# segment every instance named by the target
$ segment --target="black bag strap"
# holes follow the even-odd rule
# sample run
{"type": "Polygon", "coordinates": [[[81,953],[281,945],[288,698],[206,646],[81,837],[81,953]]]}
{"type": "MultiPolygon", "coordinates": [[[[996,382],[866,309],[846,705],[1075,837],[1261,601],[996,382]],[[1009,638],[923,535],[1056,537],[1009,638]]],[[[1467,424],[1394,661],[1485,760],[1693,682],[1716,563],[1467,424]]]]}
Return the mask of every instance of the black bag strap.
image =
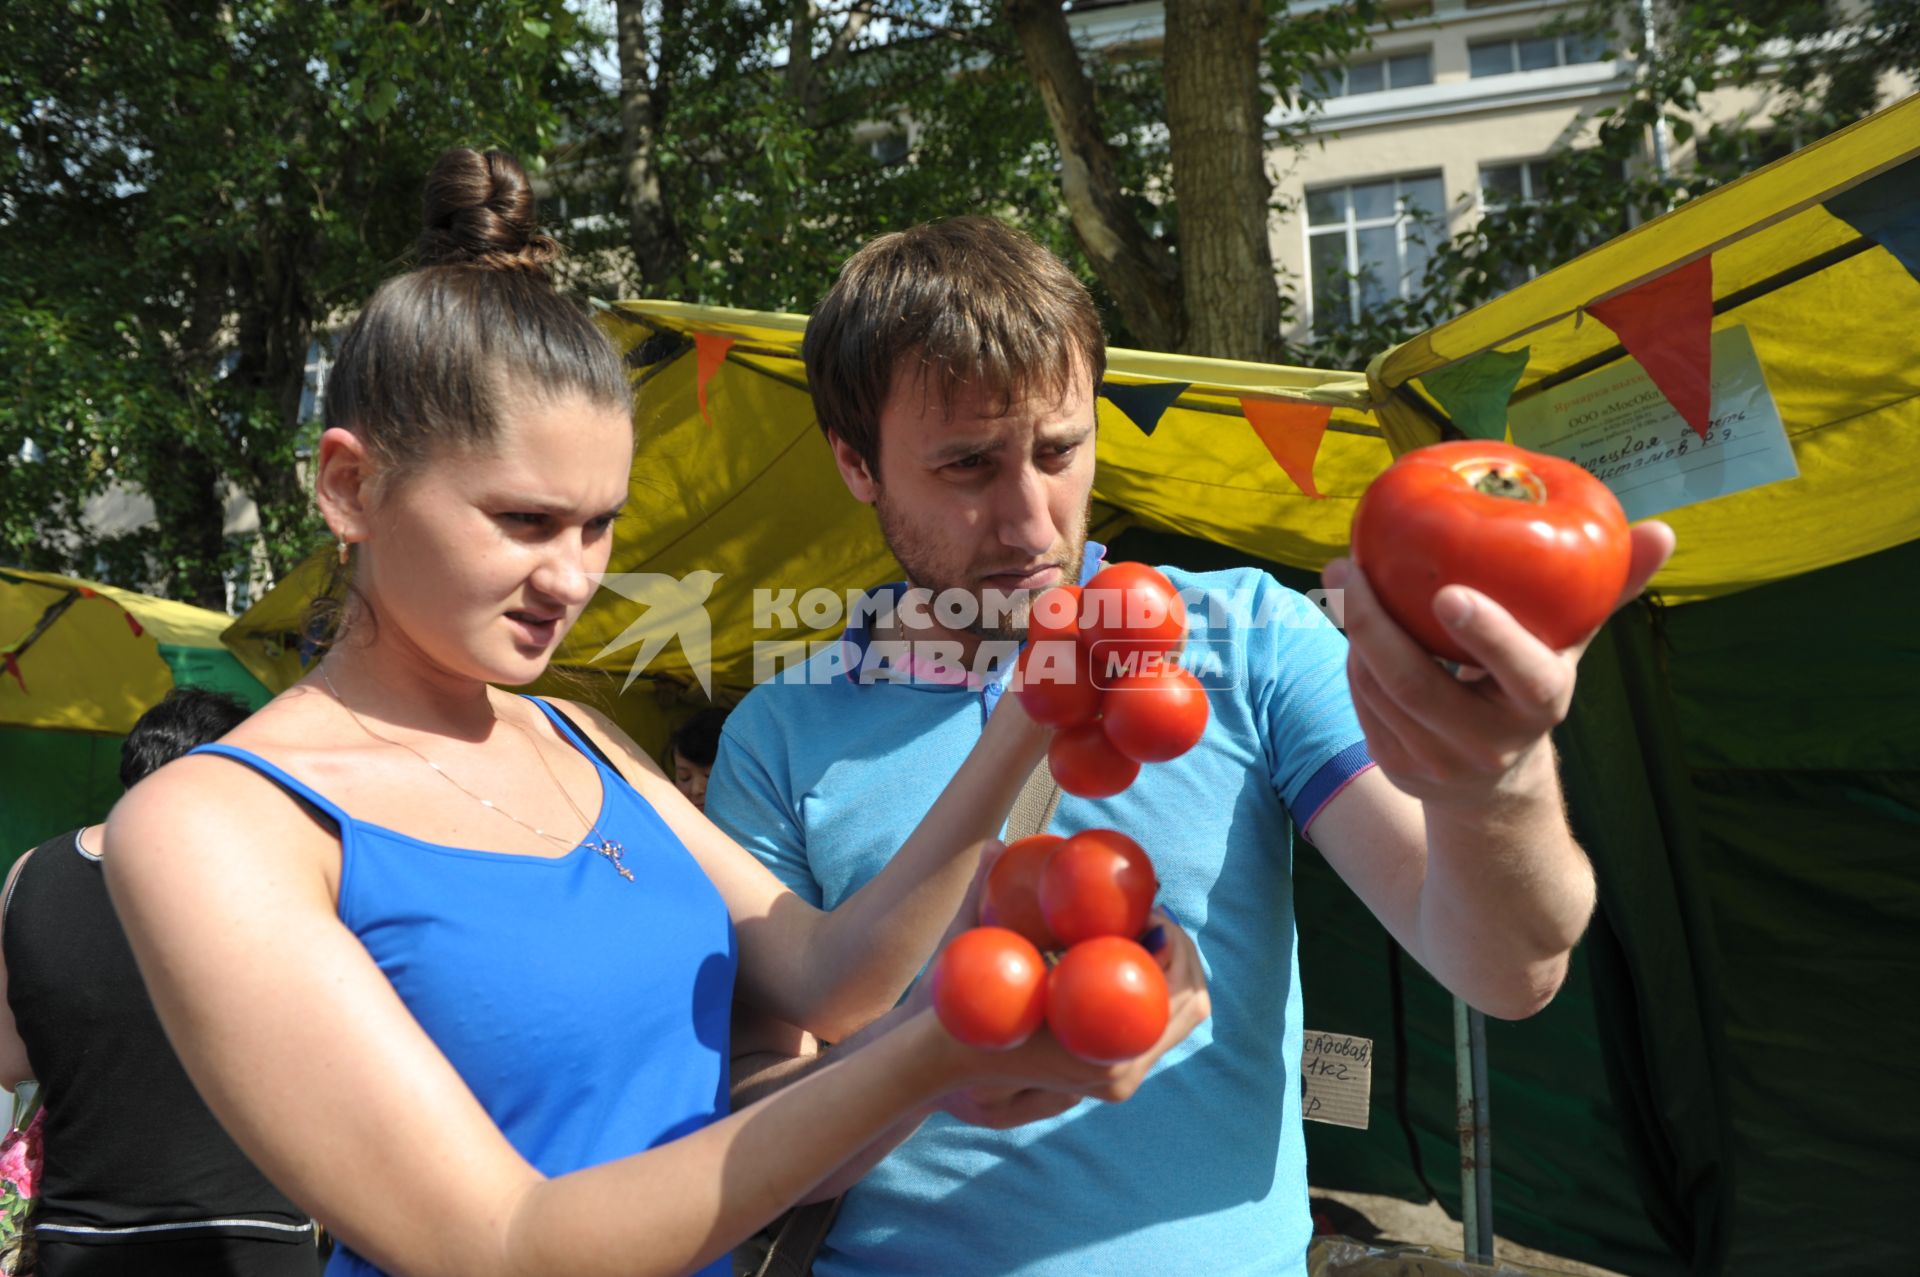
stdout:
{"type": "Polygon", "coordinates": [[[619,767],[581,726],[550,700],[542,700],[547,708],[569,728],[580,741],[598,760],[623,779],[627,779],[619,767]]]}

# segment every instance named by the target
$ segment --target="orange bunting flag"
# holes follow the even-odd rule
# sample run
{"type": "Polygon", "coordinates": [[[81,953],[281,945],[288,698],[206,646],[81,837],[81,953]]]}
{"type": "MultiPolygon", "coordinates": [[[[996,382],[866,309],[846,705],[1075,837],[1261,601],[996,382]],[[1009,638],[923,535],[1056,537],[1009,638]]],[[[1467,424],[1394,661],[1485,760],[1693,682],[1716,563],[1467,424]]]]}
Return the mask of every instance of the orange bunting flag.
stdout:
{"type": "Polygon", "coordinates": [[[1240,399],[1243,414],[1274,459],[1302,492],[1316,500],[1321,497],[1313,481],[1313,466],[1331,415],[1331,406],[1249,399],[1240,399]]]}
{"type": "Polygon", "coordinates": [[[1610,328],[1686,423],[1705,439],[1711,420],[1711,332],[1713,296],[1711,256],[1703,256],[1622,294],[1590,305],[1587,312],[1610,328]]]}
{"type": "Polygon", "coordinates": [[[694,334],[696,350],[696,393],[701,417],[711,425],[712,419],[708,409],[708,384],[724,362],[731,347],[735,342],[734,338],[710,334],[694,334]]]}

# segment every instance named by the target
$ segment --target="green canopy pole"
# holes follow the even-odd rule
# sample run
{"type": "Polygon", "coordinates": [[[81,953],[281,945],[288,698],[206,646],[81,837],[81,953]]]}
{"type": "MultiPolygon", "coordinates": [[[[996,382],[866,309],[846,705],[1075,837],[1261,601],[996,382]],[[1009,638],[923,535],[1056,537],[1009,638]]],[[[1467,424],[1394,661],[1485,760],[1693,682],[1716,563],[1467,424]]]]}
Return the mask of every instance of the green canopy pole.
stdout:
{"type": "Polygon", "coordinates": [[[1490,1135],[1485,1028],[1484,1016],[1456,997],[1453,1001],[1456,1060],[1456,1092],[1462,1195],[1463,1251],[1470,1261],[1492,1265],[1494,1258],[1492,1214],[1490,1135]]]}

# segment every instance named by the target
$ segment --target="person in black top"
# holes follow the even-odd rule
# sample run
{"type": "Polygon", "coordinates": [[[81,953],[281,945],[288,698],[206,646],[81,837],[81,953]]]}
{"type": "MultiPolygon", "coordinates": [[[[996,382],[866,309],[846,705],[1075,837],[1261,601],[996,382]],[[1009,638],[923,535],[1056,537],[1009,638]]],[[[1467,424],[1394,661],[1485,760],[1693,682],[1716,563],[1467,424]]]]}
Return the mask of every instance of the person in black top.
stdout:
{"type": "MultiPolygon", "coordinates": [[[[33,1220],[40,1277],[313,1277],[319,1268],[313,1224],[248,1161],[201,1101],[164,1035],[107,892],[100,862],[101,825],[63,833],[22,856],[8,879],[0,912],[0,986],[0,1083],[11,1088],[30,1078],[44,1087],[45,1159],[33,1220]]],[[[197,745],[216,740],[247,716],[247,709],[229,696],[181,687],[140,717],[122,747],[121,780],[127,787],[197,745]]]]}

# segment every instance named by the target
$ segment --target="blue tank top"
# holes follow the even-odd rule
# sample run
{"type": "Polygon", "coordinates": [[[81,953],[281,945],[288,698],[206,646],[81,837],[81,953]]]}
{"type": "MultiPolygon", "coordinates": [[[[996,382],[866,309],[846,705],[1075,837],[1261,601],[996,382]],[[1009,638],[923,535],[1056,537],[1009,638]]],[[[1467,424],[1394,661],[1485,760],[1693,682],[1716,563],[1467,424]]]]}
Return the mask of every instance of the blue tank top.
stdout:
{"type": "MultiPolygon", "coordinates": [[[[734,932],[722,898],[688,850],[652,807],[539,699],[529,698],[596,767],[602,791],[598,833],[623,845],[628,882],[608,859],[584,844],[556,859],[444,846],[361,821],[263,758],[233,746],[211,745],[192,751],[229,757],[268,777],[330,819],[342,840],[338,916],[360,939],[407,1006],[515,1148],[550,1178],[643,1151],[696,1131],[726,1114],[731,1000],[737,964],[734,932]]],[[[343,1246],[328,1264],[327,1277],[376,1277],[381,1271],[343,1246]]],[[[701,1271],[701,1277],[724,1277],[731,1269],[724,1257],[701,1271]]]]}

